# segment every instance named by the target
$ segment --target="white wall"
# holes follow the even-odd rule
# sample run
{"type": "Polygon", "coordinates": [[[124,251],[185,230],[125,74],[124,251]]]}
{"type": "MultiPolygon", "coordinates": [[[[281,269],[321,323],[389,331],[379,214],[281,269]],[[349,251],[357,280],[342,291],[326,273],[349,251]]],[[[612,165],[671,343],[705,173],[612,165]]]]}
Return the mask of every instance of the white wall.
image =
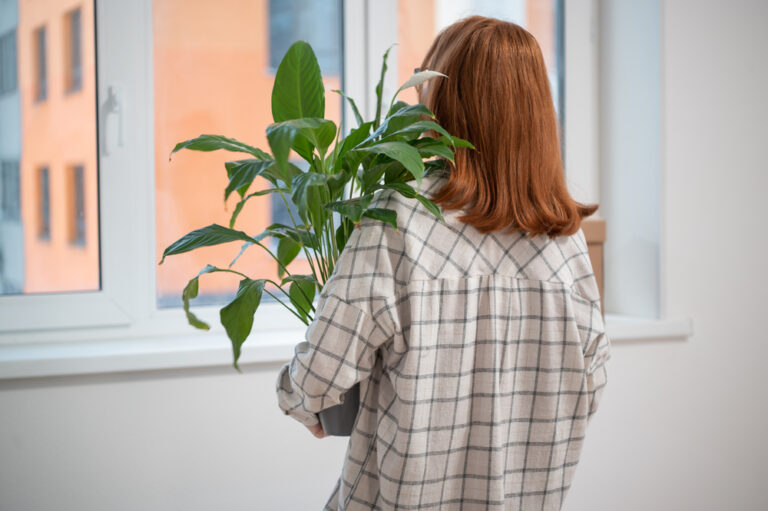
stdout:
{"type": "Polygon", "coordinates": [[[275,387],[278,365],[244,367],[245,375],[237,375],[232,368],[90,376],[4,382],[0,386],[0,511],[54,510],[135,511],[275,510],[321,509],[341,472],[346,443],[342,437],[314,438],[304,426],[282,414],[277,405],[275,387]]]}
{"type": "Polygon", "coordinates": [[[764,266],[768,260],[768,167],[765,156],[768,131],[768,1],[671,0],[661,2],[662,96],[662,194],[661,265],[667,289],[662,289],[662,308],[672,317],[692,316],[695,335],[686,341],[614,345],[606,394],[591,427],[581,462],[565,510],[588,510],[768,510],[768,493],[765,489],[768,421],[768,373],[763,365],[768,357],[768,273],[764,266]]]}
{"type": "MultiPolygon", "coordinates": [[[[590,428],[582,460],[565,507],[567,511],[697,510],[760,510],[768,508],[764,462],[768,454],[767,374],[763,367],[768,355],[768,273],[761,265],[768,260],[768,166],[765,162],[768,77],[768,3],[757,0],[671,0],[661,5],[662,151],[661,168],[663,219],[660,250],[663,276],[662,309],[672,317],[693,317],[695,335],[685,342],[615,343],[609,370],[609,386],[590,428]]],[[[0,510],[99,510],[320,509],[338,476],[346,444],[342,438],[315,439],[299,424],[279,413],[273,393],[277,366],[248,366],[243,377],[222,369],[0,382],[0,510]]]]}

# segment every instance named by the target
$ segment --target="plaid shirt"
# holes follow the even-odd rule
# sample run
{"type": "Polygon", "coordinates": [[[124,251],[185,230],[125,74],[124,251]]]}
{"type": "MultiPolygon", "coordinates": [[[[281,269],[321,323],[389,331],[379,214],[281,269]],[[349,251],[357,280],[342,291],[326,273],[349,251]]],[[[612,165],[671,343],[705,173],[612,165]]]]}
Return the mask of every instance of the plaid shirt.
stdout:
{"type": "MultiPolygon", "coordinates": [[[[610,343],[605,334],[599,294],[583,232],[555,238],[496,232],[485,234],[457,220],[462,211],[444,210],[444,224],[417,201],[385,189],[371,205],[397,210],[398,231],[381,221],[364,218],[360,228],[353,231],[319,297],[314,319],[290,362],[281,368],[276,384],[280,409],[306,425],[317,424],[316,412],[340,403],[340,395],[361,381],[359,411],[341,475],[324,509],[334,510],[437,509],[560,510],[578,463],[588,421],[596,410],[606,381],[606,362],[610,357],[610,343]]],[[[427,197],[439,189],[447,175],[444,171],[424,176],[421,189],[427,197]]]]}

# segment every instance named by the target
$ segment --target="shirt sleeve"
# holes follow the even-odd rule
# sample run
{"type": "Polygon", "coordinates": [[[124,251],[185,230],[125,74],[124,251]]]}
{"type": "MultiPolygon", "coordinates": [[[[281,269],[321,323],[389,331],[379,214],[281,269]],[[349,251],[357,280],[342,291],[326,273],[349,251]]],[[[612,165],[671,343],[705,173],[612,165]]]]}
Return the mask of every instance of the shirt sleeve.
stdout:
{"type": "Polygon", "coordinates": [[[590,303],[588,319],[585,323],[586,339],[584,346],[584,362],[586,370],[586,382],[589,399],[588,420],[592,417],[597,410],[607,383],[607,375],[606,362],[611,358],[611,348],[610,341],[605,331],[605,326],[599,299],[590,303]]]}
{"type": "Polygon", "coordinates": [[[610,341],[605,331],[605,325],[599,298],[591,300],[575,293],[571,302],[574,308],[574,316],[581,340],[581,346],[582,350],[586,397],[588,401],[587,412],[588,419],[591,419],[598,408],[607,382],[606,362],[611,358],[611,346],[610,341]]]}
{"type": "Polygon", "coordinates": [[[388,224],[375,220],[369,220],[353,231],[320,295],[312,321],[307,328],[304,341],[296,345],[294,357],[280,369],[276,386],[279,408],[307,427],[318,423],[317,412],[341,403],[345,392],[360,381],[370,376],[375,362],[377,349],[394,335],[393,311],[394,267],[388,236],[401,236],[388,224]]]}

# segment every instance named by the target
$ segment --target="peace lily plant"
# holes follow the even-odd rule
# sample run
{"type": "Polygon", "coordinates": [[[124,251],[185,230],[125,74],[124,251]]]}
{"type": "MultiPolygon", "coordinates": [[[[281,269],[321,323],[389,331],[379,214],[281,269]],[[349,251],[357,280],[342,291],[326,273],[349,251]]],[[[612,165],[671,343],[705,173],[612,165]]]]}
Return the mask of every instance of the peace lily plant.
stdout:
{"type": "Polygon", "coordinates": [[[160,264],[169,256],[234,241],[243,242],[242,248],[227,269],[207,265],[189,281],[182,293],[183,307],[190,325],[207,331],[210,326],[190,312],[190,301],[198,295],[200,276],[224,271],[241,277],[235,298],[220,310],[220,320],[231,342],[236,370],[242,346],[252,329],[254,316],[265,291],[307,325],[313,320],[313,299],[330,276],[349,236],[365,217],[389,223],[397,230],[397,213],[391,209],[369,207],[376,190],[391,189],[407,198],[418,200],[439,219],[443,220],[440,207],[419,193],[422,178],[447,160],[453,161],[455,147],[472,147],[469,142],[452,136],[435,121],[432,112],[422,104],[410,105],[396,99],[400,91],[422,84],[433,77],[446,75],[427,70],[415,73],[395,94],[382,118],[382,91],[388,51],[384,54],[380,79],[376,87],[376,114],[372,121],[364,121],[354,101],[338,90],[333,91],[349,101],[358,125],[344,138],[332,120],[325,119],[325,90],[316,56],[308,43],[300,41],[292,45],[279,65],[272,90],[271,105],[274,122],[266,130],[270,153],[231,138],[218,135],[203,135],[177,144],[171,154],[184,149],[200,151],[224,150],[249,155],[246,159],[227,161],[225,165],[229,181],[224,194],[225,200],[234,192],[240,197],[227,226],[212,224],[188,233],[165,249],[160,264]],[[274,223],[255,236],[235,227],[238,216],[250,199],[278,192],[288,210],[287,195],[297,208],[298,218],[291,214],[292,226],[274,223]],[[276,260],[279,283],[267,278],[253,278],[231,268],[242,253],[256,244],[276,260]],[[300,251],[305,252],[312,274],[291,274],[286,268],[300,251]],[[269,188],[248,193],[257,175],[274,185],[269,188]],[[307,163],[308,169],[303,171],[288,159],[292,150],[307,163]],[[264,287],[269,281],[288,297],[288,303],[278,298],[264,287]],[[278,240],[276,255],[262,242],[267,236],[278,240]],[[340,225],[334,225],[333,211],[339,213],[340,225]],[[415,178],[419,191],[406,183],[415,178]]]}

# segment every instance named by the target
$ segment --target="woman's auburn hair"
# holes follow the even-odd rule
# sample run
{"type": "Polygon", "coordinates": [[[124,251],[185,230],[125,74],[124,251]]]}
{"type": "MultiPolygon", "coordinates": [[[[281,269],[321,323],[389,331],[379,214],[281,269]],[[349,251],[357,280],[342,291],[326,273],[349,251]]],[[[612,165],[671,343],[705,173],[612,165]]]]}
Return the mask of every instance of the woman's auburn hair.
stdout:
{"type": "Polygon", "coordinates": [[[483,233],[506,229],[550,236],[571,235],[581,228],[581,219],[594,213],[599,206],[578,203],[569,194],[564,177],[558,132],[558,125],[542,53],[535,38],[519,25],[488,17],[470,16],[449,26],[439,33],[425,57],[421,68],[440,72],[448,76],[434,78],[419,90],[420,99],[435,115],[437,121],[451,134],[470,141],[476,149],[456,148],[447,183],[431,199],[445,209],[463,209],[466,213],[458,219],[474,226],[483,233]]]}

